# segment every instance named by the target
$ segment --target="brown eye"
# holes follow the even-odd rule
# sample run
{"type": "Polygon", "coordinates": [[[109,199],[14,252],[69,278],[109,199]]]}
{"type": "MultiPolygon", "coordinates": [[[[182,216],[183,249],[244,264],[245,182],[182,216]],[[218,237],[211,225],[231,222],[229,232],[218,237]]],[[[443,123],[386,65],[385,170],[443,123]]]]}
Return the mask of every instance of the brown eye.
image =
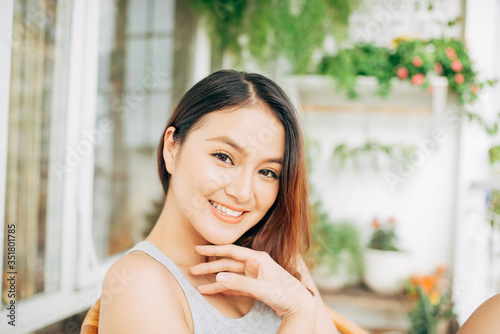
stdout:
{"type": "Polygon", "coordinates": [[[211,155],[214,156],[219,160],[225,163],[232,163],[232,161],[230,157],[227,154],[223,153],[215,153],[211,155]],[[230,161],[227,161],[228,160],[230,161]]]}
{"type": "Polygon", "coordinates": [[[265,169],[261,171],[263,175],[269,178],[271,178],[278,179],[278,178],[277,174],[273,171],[268,169],[265,169]]]}

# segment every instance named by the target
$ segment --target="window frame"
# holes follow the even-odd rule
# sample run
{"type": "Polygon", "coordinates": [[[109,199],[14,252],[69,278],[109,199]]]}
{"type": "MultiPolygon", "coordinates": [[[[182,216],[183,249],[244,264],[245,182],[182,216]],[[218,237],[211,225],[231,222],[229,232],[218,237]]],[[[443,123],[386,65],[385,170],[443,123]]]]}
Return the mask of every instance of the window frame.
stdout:
{"type": "MultiPolygon", "coordinates": [[[[57,260],[60,267],[58,271],[59,279],[58,289],[53,292],[44,292],[16,302],[16,327],[8,326],[4,320],[1,327],[6,327],[6,333],[29,332],[43,327],[87,309],[99,298],[101,289],[100,282],[113,259],[108,259],[106,268],[100,268],[101,276],[82,275],[88,284],[82,284],[80,259],[82,254],[81,250],[86,247],[79,236],[86,229],[82,222],[85,218],[85,200],[83,194],[89,189],[85,187],[85,175],[88,171],[89,164],[93,163],[92,153],[90,158],[85,158],[82,164],[64,174],[62,180],[63,195],[60,203],[61,221],[58,233],[51,242],[60,242],[61,251],[57,260]]],[[[70,13],[69,59],[67,65],[68,70],[65,106],[64,147],[76,147],[80,143],[85,126],[94,120],[95,113],[83,111],[95,110],[97,75],[97,48],[99,28],[99,16],[100,0],[90,0],[86,1],[63,1],[62,5],[71,4],[70,13]]],[[[0,101],[4,101],[0,113],[0,134],[4,137],[0,142],[0,202],[1,228],[5,228],[5,202],[8,128],[11,60],[11,43],[14,0],[7,0],[0,14],[1,30],[7,37],[1,39],[2,49],[10,52],[0,52],[0,88],[0,101]]],[[[7,313],[6,305],[1,310],[2,315],[7,313]]],[[[3,251],[4,238],[1,238],[0,245],[3,251]]],[[[69,159],[65,153],[65,165],[69,159]]],[[[0,262],[3,266],[3,255],[0,262]]]]}
{"type": "MultiPolygon", "coordinates": [[[[90,0],[87,7],[85,19],[81,25],[84,29],[78,39],[84,41],[81,52],[71,51],[78,54],[74,58],[83,57],[80,61],[76,59],[73,68],[76,72],[69,75],[73,78],[84,78],[73,86],[75,99],[69,99],[69,101],[79,101],[71,104],[68,110],[70,114],[79,116],[78,120],[68,126],[68,130],[73,127],[72,134],[77,134],[71,140],[67,140],[67,145],[77,148],[86,140],[82,131],[95,128],[98,81],[98,58],[101,0],[90,0]],[[86,64],[80,67],[76,64],[86,64]]],[[[108,258],[100,266],[97,256],[92,236],[94,169],[95,146],[90,144],[90,151],[73,173],[73,177],[77,177],[76,185],[73,189],[78,189],[77,195],[75,199],[76,206],[75,210],[77,225],[74,230],[78,231],[76,241],[78,251],[75,255],[77,265],[74,269],[76,276],[74,281],[76,289],[83,289],[87,287],[91,287],[102,280],[107,270],[120,254],[114,257],[108,258]]]]}
{"type": "MultiPolygon", "coordinates": [[[[94,171],[94,145],[77,166],[63,174],[61,183],[62,193],[61,202],[52,202],[53,208],[58,209],[57,218],[61,220],[52,229],[48,223],[46,235],[52,243],[60,243],[60,251],[57,255],[53,251],[50,260],[45,262],[45,272],[57,269],[58,281],[57,287],[51,292],[43,292],[16,302],[16,327],[8,326],[5,319],[0,326],[0,332],[7,333],[31,332],[83,311],[93,305],[101,295],[102,281],[107,270],[124,252],[102,259],[98,259],[92,236],[94,171]]],[[[66,148],[77,148],[85,139],[84,130],[95,129],[98,88],[98,67],[101,0],[59,0],[57,5],[71,5],[68,9],[70,35],[68,45],[67,74],[54,73],[54,80],[58,80],[59,75],[66,77],[67,90],[59,94],[65,94],[63,101],[54,101],[54,107],[63,112],[65,119],[63,134],[64,165],[68,167],[69,159],[66,148]]],[[[0,229],[5,227],[5,204],[6,194],[8,125],[10,98],[12,29],[14,10],[14,0],[6,0],[0,15],[0,49],[9,51],[0,51],[0,229]]],[[[193,49],[200,52],[194,52],[190,61],[194,70],[189,77],[190,84],[209,74],[210,58],[199,54],[210,55],[210,46],[204,25],[198,24],[193,49]]],[[[49,178],[54,176],[52,160],[49,161],[49,178]]],[[[4,238],[0,238],[0,246],[3,254],[4,238]]],[[[5,306],[0,309],[0,313],[5,315],[7,311],[5,306]]],[[[45,289],[54,287],[50,282],[46,282],[45,289]]],[[[178,0],[171,0],[176,9],[178,0]]],[[[3,268],[3,256],[0,256],[0,264],[3,268]]],[[[171,16],[175,19],[175,9],[171,16]]],[[[173,88],[171,81],[169,90],[173,88]]],[[[56,86],[62,85],[56,81],[56,86]]],[[[5,284],[2,279],[0,285],[5,284]]],[[[72,331],[76,329],[64,328],[72,331]]]]}
{"type": "MultiPolygon", "coordinates": [[[[3,232],[5,228],[6,173],[7,175],[7,146],[10,97],[11,49],[14,0],[6,0],[4,3],[4,10],[0,11],[0,32],[3,32],[4,38],[0,38],[0,50],[9,50],[9,52],[0,52],[0,227],[3,232]]],[[[3,268],[3,262],[4,236],[0,240],[0,248],[2,251],[0,258],[0,268],[3,268]]],[[[3,291],[4,280],[0,280],[0,291],[3,291]]],[[[1,307],[2,315],[5,309],[1,307]]]]}

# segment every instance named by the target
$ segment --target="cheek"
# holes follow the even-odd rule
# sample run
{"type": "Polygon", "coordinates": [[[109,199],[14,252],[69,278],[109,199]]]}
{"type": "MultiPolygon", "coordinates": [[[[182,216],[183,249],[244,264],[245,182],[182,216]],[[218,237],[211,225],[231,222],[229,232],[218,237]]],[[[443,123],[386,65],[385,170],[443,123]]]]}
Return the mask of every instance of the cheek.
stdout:
{"type": "Polygon", "coordinates": [[[196,162],[196,166],[190,176],[191,178],[191,182],[196,185],[199,195],[203,196],[207,196],[212,194],[225,185],[230,181],[230,176],[227,171],[222,168],[218,167],[208,158],[196,162]]]}
{"type": "Polygon", "coordinates": [[[208,162],[204,159],[198,157],[198,159],[184,159],[177,169],[177,173],[173,177],[175,181],[175,193],[180,205],[184,208],[184,211],[189,211],[190,214],[199,214],[206,204],[206,196],[207,192],[211,187],[212,182],[210,182],[208,166],[208,162]]]}
{"type": "Polygon", "coordinates": [[[258,194],[257,198],[258,198],[259,205],[260,209],[267,211],[272,205],[274,202],[277,196],[279,188],[279,184],[277,180],[276,183],[265,183],[263,184],[257,189],[256,190],[258,194]]]}

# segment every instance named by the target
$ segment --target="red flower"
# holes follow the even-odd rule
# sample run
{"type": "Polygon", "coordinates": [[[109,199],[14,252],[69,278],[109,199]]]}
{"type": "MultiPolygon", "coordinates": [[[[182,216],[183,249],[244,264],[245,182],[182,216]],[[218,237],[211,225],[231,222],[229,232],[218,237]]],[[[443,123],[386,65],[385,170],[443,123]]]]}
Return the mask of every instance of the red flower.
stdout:
{"type": "Polygon", "coordinates": [[[454,49],[450,47],[447,47],[445,50],[446,55],[447,55],[450,60],[454,60],[456,57],[456,53],[454,49]]]}
{"type": "Polygon", "coordinates": [[[408,77],[409,73],[409,72],[406,68],[402,67],[397,70],[397,75],[400,79],[404,79],[408,77]]]}
{"type": "Polygon", "coordinates": [[[454,78],[455,78],[456,83],[459,84],[459,85],[464,83],[464,78],[463,74],[459,73],[457,73],[454,78]]]}
{"type": "Polygon", "coordinates": [[[436,62],[434,67],[434,71],[438,74],[442,74],[443,70],[443,68],[441,64],[442,63],[436,62]]]}
{"type": "Polygon", "coordinates": [[[451,65],[452,69],[456,72],[460,72],[462,70],[463,66],[460,60],[456,59],[452,61],[451,65]]]}
{"type": "Polygon", "coordinates": [[[375,229],[380,227],[381,225],[378,220],[379,219],[375,218],[373,219],[371,224],[374,229],[375,227],[375,229]]]}
{"type": "Polygon", "coordinates": [[[395,225],[396,221],[394,217],[390,217],[388,220],[388,223],[394,225],[395,225]]]}
{"type": "Polygon", "coordinates": [[[423,64],[423,62],[421,58],[417,56],[413,58],[412,63],[415,67],[421,67],[423,64]]]}
{"type": "Polygon", "coordinates": [[[449,270],[444,266],[438,266],[438,268],[436,269],[436,273],[438,276],[442,276],[449,270]]]}
{"type": "Polygon", "coordinates": [[[425,78],[424,74],[420,73],[413,75],[411,79],[412,84],[418,86],[423,84],[425,80],[425,78]]]}
{"type": "Polygon", "coordinates": [[[479,85],[478,84],[474,84],[473,86],[472,84],[471,91],[472,93],[477,95],[479,93],[480,89],[479,85]]]}

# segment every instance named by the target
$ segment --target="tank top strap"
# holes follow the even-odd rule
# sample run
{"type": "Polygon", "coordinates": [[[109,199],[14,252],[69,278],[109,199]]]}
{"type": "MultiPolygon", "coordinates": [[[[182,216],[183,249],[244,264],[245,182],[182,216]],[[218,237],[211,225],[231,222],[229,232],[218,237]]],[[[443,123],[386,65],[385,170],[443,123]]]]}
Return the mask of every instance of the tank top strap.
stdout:
{"type": "Polygon", "coordinates": [[[167,256],[157,248],[157,246],[150,242],[145,240],[139,242],[124,254],[128,254],[133,251],[138,250],[142,251],[152,257],[159,262],[168,269],[177,281],[184,291],[189,291],[194,294],[198,292],[189,282],[182,273],[177,265],[167,256]]]}

